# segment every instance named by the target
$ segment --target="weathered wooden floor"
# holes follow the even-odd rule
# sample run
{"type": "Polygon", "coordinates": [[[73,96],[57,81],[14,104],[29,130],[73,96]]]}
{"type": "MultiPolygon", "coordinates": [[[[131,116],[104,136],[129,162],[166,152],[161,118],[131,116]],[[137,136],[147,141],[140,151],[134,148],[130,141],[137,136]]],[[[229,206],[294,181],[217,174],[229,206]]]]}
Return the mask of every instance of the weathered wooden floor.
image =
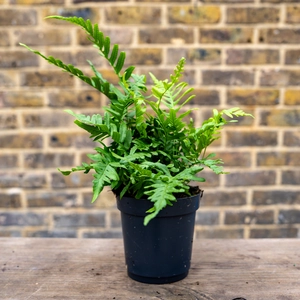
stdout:
{"type": "Polygon", "coordinates": [[[251,300],[300,300],[300,240],[285,239],[269,240],[197,240],[194,244],[193,257],[189,277],[179,282],[166,285],[149,285],[133,281],[127,277],[124,261],[122,240],[94,239],[51,239],[29,238],[0,238],[0,300],[11,299],[15,300],[78,299],[82,300],[107,299],[125,300],[156,299],[187,300],[191,299],[220,300],[231,300],[237,298],[251,300]]]}

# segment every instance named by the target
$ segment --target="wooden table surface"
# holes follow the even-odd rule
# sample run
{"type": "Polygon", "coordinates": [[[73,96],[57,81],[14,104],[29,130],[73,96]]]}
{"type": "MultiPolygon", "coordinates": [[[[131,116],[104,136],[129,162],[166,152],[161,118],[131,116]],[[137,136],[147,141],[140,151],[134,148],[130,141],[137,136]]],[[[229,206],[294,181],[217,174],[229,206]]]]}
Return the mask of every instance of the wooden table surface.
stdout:
{"type": "Polygon", "coordinates": [[[162,285],[151,285],[136,282],[127,277],[123,253],[123,243],[121,239],[63,239],[29,238],[0,238],[0,299],[28,300],[41,299],[81,299],[108,299],[125,300],[156,299],[187,300],[191,299],[220,300],[244,299],[249,300],[300,300],[300,239],[238,240],[198,240],[194,242],[193,256],[190,272],[186,279],[172,284],[162,285]]]}

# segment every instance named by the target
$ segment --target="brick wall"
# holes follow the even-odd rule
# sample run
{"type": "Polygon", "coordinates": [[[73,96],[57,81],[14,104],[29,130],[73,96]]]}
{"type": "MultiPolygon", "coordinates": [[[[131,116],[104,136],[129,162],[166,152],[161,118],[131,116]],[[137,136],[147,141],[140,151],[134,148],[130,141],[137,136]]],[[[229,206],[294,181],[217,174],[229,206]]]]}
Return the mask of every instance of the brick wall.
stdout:
{"type": "Polygon", "coordinates": [[[195,87],[196,97],[190,105],[201,108],[193,113],[198,123],[215,107],[220,108],[239,106],[255,115],[255,119],[246,119],[235,125],[227,128],[222,137],[211,149],[224,158],[226,169],[231,174],[219,176],[206,172],[207,182],[202,187],[205,191],[201,209],[197,213],[196,238],[231,238],[300,237],[300,69],[300,5],[298,0],[248,0],[156,1],[130,0],[126,1],[42,0],[0,0],[0,226],[0,236],[117,237],[121,236],[119,215],[112,195],[107,189],[94,205],[90,204],[91,197],[90,176],[81,174],[64,177],[57,171],[57,167],[67,168],[81,163],[85,156],[94,146],[86,134],[74,125],[72,117],[63,112],[66,107],[81,112],[98,112],[105,103],[106,99],[77,80],[56,69],[19,46],[19,41],[48,54],[72,63],[89,72],[87,59],[92,60],[107,78],[113,78],[112,74],[81,32],[73,26],[53,20],[44,20],[45,16],[54,14],[82,16],[100,24],[100,28],[128,53],[128,63],[137,65],[138,72],[152,72],[161,79],[167,77],[181,56],[188,58],[184,79],[195,87]]]}

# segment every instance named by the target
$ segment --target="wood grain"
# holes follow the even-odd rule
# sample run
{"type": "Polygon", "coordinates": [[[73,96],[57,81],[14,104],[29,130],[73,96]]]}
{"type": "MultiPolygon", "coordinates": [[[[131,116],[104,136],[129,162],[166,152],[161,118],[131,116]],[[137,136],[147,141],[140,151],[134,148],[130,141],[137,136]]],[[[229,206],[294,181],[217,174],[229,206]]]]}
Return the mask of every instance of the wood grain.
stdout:
{"type": "Polygon", "coordinates": [[[149,285],[133,281],[127,277],[124,261],[122,240],[116,239],[50,239],[28,238],[0,238],[0,300],[69,299],[116,299],[123,300],[158,299],[187,300],[191,299],[218,300],[231,300],[239,297],[248,300],[300,300],[300,240],[292,239],[246,240],[195,240],[190,275],[185,279],[177,283],[164,285],[149,285]]]}

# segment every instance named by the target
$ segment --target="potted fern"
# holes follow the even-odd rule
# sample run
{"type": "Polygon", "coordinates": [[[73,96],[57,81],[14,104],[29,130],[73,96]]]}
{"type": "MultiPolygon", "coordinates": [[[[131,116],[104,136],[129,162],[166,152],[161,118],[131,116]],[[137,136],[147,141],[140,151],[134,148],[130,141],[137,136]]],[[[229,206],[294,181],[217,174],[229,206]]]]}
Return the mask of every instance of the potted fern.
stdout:
{"type": "Polygon", "coordinates": [[[214,154],[207,155],[207,148],[214,141],[219,138],[222,127],[229,122],[236,122],[235,118],[248,115],[237,107],[220,111],[214,110],[212,116],[203,122],[200,127],[195,127],[193,119],[187,120],[192,110],[185,107],[193,97],[192,93],[193,89],[186,83],[180,80],[184,69],[185,59],[181,59],[169,79],[160,80],[150,73],[153,83],[151,91],[147,93],[146,76],[134,73],[134,66],[124,67],[126,54],[119,51],[119,45],[111,46],[110,39],[100,31],[97,24],[93,25],[90,21],[75,17],[49,16],[53,18],[70,22],[81,27],[102,56],[111,66],[119,80],[119,87],[115,86],[106,80],[89,60],[94,76],[86,76],[82,71],[51,56],[47,57],[23,44],[21,45],[58,67],[88,84],[110,99],[109,105],[103,108],[104,114],[84,115],[68,110],[66,111],[76,118],[75,124],[88,132],[97,145],[94,153],[88,155],[92,162],[83,164],[66,171],[59,171],[64,175],[79,171],[86,173],[93,172],[93,194],[92,203],[96,200],[105,186],[110,186],[116,197],[118,207],[121,213],[126,262],[129,276],[135,280],[151,283],[165,283],[177,281],[187,276],[190,265],[195,217],[195,213],[198,208],[202,192],[197,186],[191,186],[190,182],[202,182],[206,180],[199,175],[204,168],[209,168],[218,175],[224,173],[219,159],[214,159],[214,154]]]}

